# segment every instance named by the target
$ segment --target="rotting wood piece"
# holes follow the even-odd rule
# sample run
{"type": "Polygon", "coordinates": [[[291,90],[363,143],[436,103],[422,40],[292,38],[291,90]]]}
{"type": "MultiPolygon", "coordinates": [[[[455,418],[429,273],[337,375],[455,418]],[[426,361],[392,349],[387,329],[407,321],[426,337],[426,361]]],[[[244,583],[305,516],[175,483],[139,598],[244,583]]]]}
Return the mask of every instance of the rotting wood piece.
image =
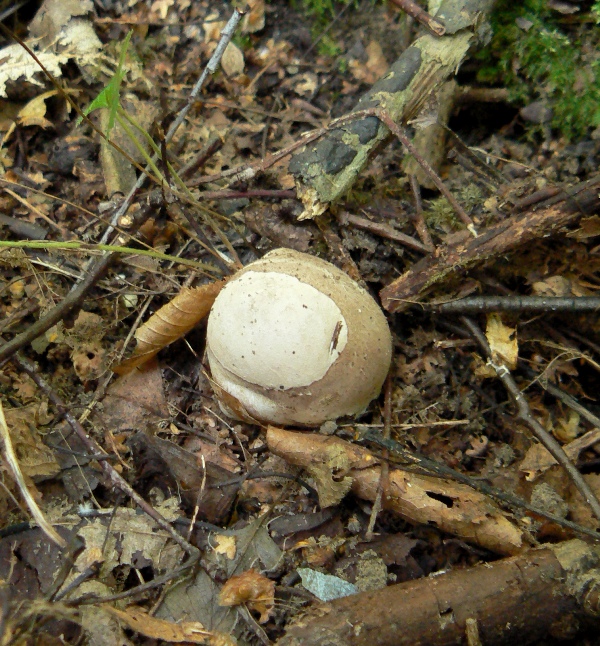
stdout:
{"type": "Polygon", "coordinates": [[[599,176],[593,184],[586,182],[583,190],[578,192],[576,186],[569,190],[569,195],[565,201],[547,208],[516,215],[486,229],[480,231],[478,237],[474,238],[465,230],[458,241],[438,247],[433,255],[422,259],[380,292],[383,307],[391,312],[401,312],[423,298],[430,288],[453,274],[467,269],[477,264],[500,256],[534,240],[554,234],[561,228],[570,224],[583,215],[594,212],[600,204],[598,193],[599,176]]]}
{"type": "MultiPolygon", "coordinates": [[[[494,2],[490,0],[444,0],[434,16],[444,21],[445,35],[441,38],[427,34],[417,39],[392,65],[385,75],[359,100],[353,112],[374,108],[384,109],[396,123],[406,122],[417,114],[430,95],[455,72],[466,55],[494,2]]],[[[332,129],[318,141],[309,145],[290,159],[289,170],[296,179],[299,194],[305,206],[307,218],[323,213],[329,203],[336,201],[351,188],[356,178],[371,158],[390,137],[389,129],[375,117],[366,117],[332,129]]]]}
{"type": "Polygon", "coordinates": [[[474,620],[482,643],[488,646],[507,644],[527,644],[550,635],[557,638],[574,637],[579,628],[580,620],[587,615],[597,617],[599,612],[598,593],[600,586],[599,555],[583,541],[576,539],[556,545],[530,551],[519,556],[390,586],[379,590],[361,593],[315,606],[289,628],[276,646],[405,646],[443,646],[466,643],[465,631],[468,620],[474,620]]]}
{"type": "MultiPolygon", "coordinates": [[[[393,511],[409,522],[416,524],[428,524],[500,554],[515,554],[524,548],[525,538],[522,531],[502,512],[492,500],[468,486],[440,478],[416,474],[399,468],[390,468],[382,502],[383,508],[393,511]]],[[[380,480],[381,461],[364,448],[335,437],[287,431],[270,426],[267,431],[267,443],[271,451],[291,463],[308,469],[318,482],[320,501],[323,497],[335,495],[335,490],[345,482],[346,486],[340,498],[349,490],[362,499],[375,501],[380,480]]]]}

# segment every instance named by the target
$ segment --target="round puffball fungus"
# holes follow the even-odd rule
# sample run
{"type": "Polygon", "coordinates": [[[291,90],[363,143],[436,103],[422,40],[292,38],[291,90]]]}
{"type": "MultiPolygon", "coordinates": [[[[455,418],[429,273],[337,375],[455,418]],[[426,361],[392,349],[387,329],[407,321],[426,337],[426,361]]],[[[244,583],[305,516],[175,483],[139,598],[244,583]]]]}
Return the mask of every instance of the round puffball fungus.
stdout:
{"type": "Polygon", "coordinates": [[[384,314],[369,293],[331,263],[290,249],[278,249],[241,269],[218,294],[209,316],[207,334],[207,356],[221,406],[226,414],[239,419],[283,425],[319,426],[326,421],[362,412],[380,391],[390,366],[392,350],[391,334],[384,314]]]}

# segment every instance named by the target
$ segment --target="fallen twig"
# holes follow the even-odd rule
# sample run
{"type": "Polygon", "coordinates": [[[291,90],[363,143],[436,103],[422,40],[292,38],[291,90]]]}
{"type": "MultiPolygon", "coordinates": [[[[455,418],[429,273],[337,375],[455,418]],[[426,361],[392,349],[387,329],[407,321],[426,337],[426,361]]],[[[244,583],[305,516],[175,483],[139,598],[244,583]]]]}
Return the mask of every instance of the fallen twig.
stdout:
{"type": "Polygon", "coordinates": [[[565,470],[580,493],[587,502],[596,518],[600,520],[600,502],[581,474],[573,464],[560,445],[543,427],[534,416],[526,400],[507,367],[493,357],[491,349],[484,334],[476,323],[467,317],[462,317],[463,321],[484,352],[488,360],[488,364],[492,367],[517,405],[519,418],[529,426],[535,436],[565,470]]]}
{"type": "Polygon", "coordinates": [[[589,297],[561,297],[521,296],[480,296],[470,297],[444,303],[425,303],[420,306],[425,310],[447,314],[469,314],[481,312],[547,312],[551,313],[558,312],[592,312],[600,310],[600,297],[595,296],[589,297]]]}
{"type": "Polygon", "coordinates": [[[434,35],[439,36],[443,36],[445,32],[445,28],[443,24],[436,20],[412,0],[391,0],[391,2],[397,6],[424,26],[434,35]]]}
{"type": "MultiPolygon", "coordinates": [[[[128,496],[163,529],[169,533],[173,539],[184,551],[192,556],[197,557],[198,553],[197,549],[188,542],[172,527],[170,523],[135,491],[111,464],[109,460],[102,460],[98,462],[108,482],[128,496]]],[[[11,358],[16,366],[25,371],[36,384],[48,397],[68,423],[91,454],[106,454],[102,447],[85,430],[79,422],[70,412],[67,406],[39,374],[34,365],[18,354],[11,358]]]]}
{"type": "Polygon", "coordinates": [[[60,547],[64,549],[67,545],[66,541],[61,537],[47,520],[31,494],[27,486],[16,455],[14,451],[2,404],[0,399],[0,439],[3,446],[3,453],[15,481],[33,517],[43,532],[55,543],[60,547]]]}
{"type": "Polygon", "coordinates": [[[565,618],[572,618],[573,626],[578,624],[576,616],[598,617],[598,554],[581,540],[576,539],[559,544],[530,551],[518,556],[465,569],[459,569],[350,596],[327,603],[318,603],[301,616],[278,642],[277,646],[319,646],[328,643],[350,646],[412,646],[417,643],[438,646],[468,643],[465,635],[467,624],[475,622],[482,644],[540,643],[554,624],[568,630],[565,618]]]}
{"type": "MultiPolygon", "coordinates": [[[[382,497],[382,508],[393,511],[411,523],[433,525],[442,530],[501,554],[514,554],[523,549],[525,538],[521,530],[499,510],[493,501],[468,486],[458,483],[397,468],[389,469],[388,482],[382,497]]],[[[286,431],[270,426],[267,430],[267,441],[270,450],[292,464],[313,469],[318,468],[323,478],[325,473],[334,473],[338,482],[343,478],[351,478],[351,491],[362,499],[375,501],[381,478],[381,461],[366,449],[335,437],[286,431]]]]}
{"type": "Polygon", "coordinates": [[[476,239],[464,233],[458,241],[437,247],[434,254],[417,262],[404,274],[382,290],[380,294],[384,308],[392,312],[402,311],[423,298],[431,287],[453,275],[480,263],[505,254],[536,239],[551,235],[580,217],[597,209],[600,204],[598,193],[600,176],[590,185],[587,181],[584,189],[576,193],[576,198],[571,195],[562,202],[547,208],[515,215],[481,231],[476,239]]]}
{"type": "Polygon", "coordinates": [[[421,472],[451,479],[466,485],[478,491],[484,495],[492,497],[501,505],[515,511],[526,510],[537,516],[548,520],[575,533],[590,537],[596,540],[600,540],[600,532],[588,528],[536,507],[507,491],[503,491],[489,484],[483,479],[475,478],[418,454],[412,451],[408,451],[396,441],[391,439],[385,439],[379,434],[369,430],[362,438],[362,440],[388,450],[391,454],[387,459],[391,462],[397,464],[406,469],[416,468],[421,472]]]}

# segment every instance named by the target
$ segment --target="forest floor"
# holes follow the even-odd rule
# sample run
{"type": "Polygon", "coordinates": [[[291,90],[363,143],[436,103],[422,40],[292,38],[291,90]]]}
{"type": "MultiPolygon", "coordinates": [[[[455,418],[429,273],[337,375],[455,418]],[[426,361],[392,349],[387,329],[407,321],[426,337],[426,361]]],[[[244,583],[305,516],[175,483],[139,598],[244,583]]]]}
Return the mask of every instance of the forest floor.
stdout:
{"type": "MultiPolygon", "coordinates": [[[[307,140],[326,141],[334,120],[344,116],[427,29],[391,2],[338,5],[318,18],[299,3],[254,0],[197,97],[192,94],[235,11],[228,3],[203,0],[48,0],[16,6],[0,1],[1,22],[34,51],[0,35],[0,413],[0,644],[150,644],[154,643],[269,644],[597,643],[597,538],[600,522],[600,303],[599,126],[564,132],[554,122],[547,85],[533,98],[517,100],[504,84],[482,85],[476,42],[458,70],[412,98],[412,114],[400,123],[418,151],[411,157],[397,135],[378,146],[341,196],[317,215],[298,189],[305,178],[290,162],[307,140]],[[382,393],[361,416],[337,419],[310,430],[233,421],[219,407],[205,357],[205,315],[193,325],[162,309],[161,340],[143,324],[185,288],[198,287],[191,306],[207,312],[224,278],[279,246],[317,256],[340,267],[379,300],[394,337],[392,367],[382,393]],[[138,340],[152,346],[142,366],[125,370],[138,340]],[[92,108],[83,119],[73,105],[92,108]],[[432,171],[414,162],[423,155],[432,171]]],[[[598,27],[588,27],[592,2],[546,2],[566,31],[577,29],[581,51],[594,50],[598,27]]],[[[476,29],[484,40],[490,2],[482,5],[476,29]]],[[[521,30],[537,28],[522,18],[521,30]]]]}

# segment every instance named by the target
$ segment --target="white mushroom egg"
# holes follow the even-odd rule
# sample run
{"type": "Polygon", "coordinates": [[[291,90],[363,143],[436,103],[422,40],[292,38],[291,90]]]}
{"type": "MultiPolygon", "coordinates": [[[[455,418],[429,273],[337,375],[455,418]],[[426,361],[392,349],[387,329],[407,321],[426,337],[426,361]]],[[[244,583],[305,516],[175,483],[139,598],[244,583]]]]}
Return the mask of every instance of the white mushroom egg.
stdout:
{"type": "Polygon", "coordinates": [[[213,378],[223,411],[232,416],[271,424],[316,426],[339,417],[362,412],[379,392],[389,369],[391,358],[391,337],[385,316],[372,297],[354,281],[332,264],[309,255],[287,249],[278,249],[245,267],[230,280],[217,297],[208,319],[207,354],[213,378]]]}

